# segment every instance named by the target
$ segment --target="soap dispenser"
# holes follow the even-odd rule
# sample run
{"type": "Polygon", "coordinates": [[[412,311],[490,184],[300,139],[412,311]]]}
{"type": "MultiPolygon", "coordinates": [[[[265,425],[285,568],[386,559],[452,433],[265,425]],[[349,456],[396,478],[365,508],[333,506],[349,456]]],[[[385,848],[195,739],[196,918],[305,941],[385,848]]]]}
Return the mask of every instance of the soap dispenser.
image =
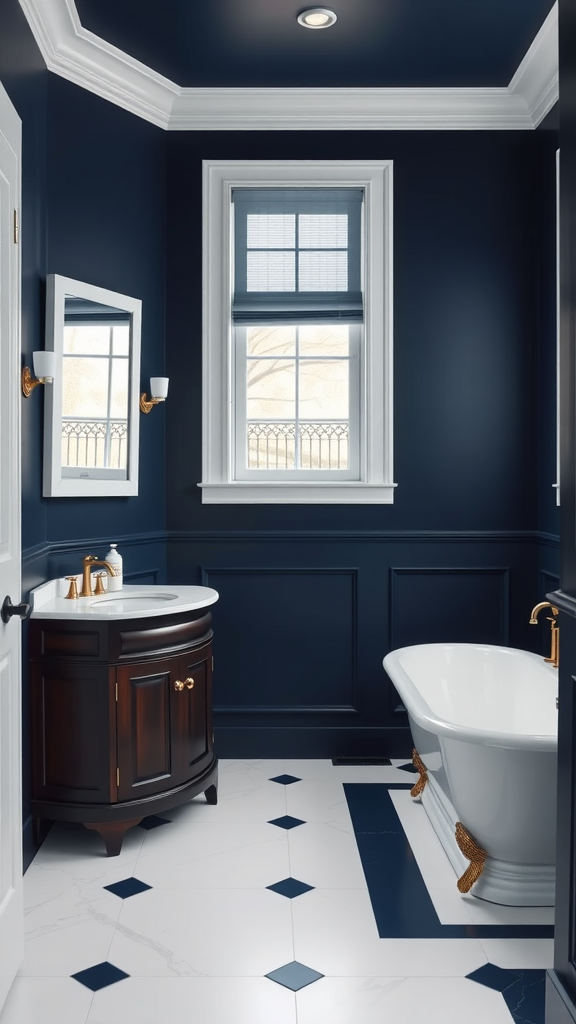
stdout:
{"type": "Polygon", "coordinates": [[[116,549],[117,545],[111,542],[110,549],[104,558],[114,569],[116,575],[108,577],[107,588],[109,592],[113,592],[122,590],[123,584],[123,559],[116,549]]]}

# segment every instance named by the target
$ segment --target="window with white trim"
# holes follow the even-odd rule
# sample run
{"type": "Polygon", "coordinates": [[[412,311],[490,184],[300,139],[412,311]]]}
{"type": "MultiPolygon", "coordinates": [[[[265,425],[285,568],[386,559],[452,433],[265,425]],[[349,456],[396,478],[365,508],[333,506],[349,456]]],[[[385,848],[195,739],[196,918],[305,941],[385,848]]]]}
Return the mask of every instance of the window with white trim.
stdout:
{"type": "Polygon", "coordinates": [[[392,162],[204,162],[203,373],[203,502],[302,503],[389,503],[393,501],[392,461],[392,162]]]}

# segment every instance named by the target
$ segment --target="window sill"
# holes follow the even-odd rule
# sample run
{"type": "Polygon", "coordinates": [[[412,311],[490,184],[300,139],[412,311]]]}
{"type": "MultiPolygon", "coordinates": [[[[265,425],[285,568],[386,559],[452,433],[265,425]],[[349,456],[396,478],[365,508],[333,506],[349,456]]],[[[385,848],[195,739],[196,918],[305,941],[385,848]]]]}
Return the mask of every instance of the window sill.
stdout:
{"type": "Polygon", "coordinates": [[[287,481],[274,483],[244,482],[205,483],[197,484],[202,490],[202,503],[215,504],[325,504],[392,504],[394,500],[394,490],[397,484],[372,484],[353,481],[335,483],[314,481],[309,483],[287,481]]]}

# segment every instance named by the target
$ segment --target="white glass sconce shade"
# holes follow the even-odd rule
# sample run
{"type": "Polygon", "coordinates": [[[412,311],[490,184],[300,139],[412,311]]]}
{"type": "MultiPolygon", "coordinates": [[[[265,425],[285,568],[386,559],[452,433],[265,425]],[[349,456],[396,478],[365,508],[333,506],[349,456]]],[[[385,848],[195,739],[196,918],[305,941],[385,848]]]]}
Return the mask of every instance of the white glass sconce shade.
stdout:
{"type": "Polygon", "coordinates": [[[150,399],[147,400],[146,393],[142,393],[140,399],[140,408],[142,413],[148,414],[155,405],[166,400],[168,392],[169,378],[165,377],[150,377],[150,399]]]}
{"type": "Polygon", "coordinates": [[[35,351],[33,354],[33,366],[36,377],[43,380],[48,383],[53,382],[55,371],[55,353],[52,351],[35,351]]]}
{"type": "Polygon", "coordinates": [[[169,378],[165,377],[150,377],[150,389],[151,397],[164,400],[168,395],[169,378]]]}

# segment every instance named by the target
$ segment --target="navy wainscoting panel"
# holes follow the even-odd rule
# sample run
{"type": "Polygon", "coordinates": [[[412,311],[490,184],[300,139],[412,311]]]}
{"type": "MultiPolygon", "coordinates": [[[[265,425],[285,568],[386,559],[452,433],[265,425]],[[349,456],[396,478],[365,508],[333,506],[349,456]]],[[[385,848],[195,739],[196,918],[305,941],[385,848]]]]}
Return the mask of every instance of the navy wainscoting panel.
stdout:
{"type": "Polygon", "coordinates": [[[213,606],[215,731],[217,754],[222,757],[306,756],[311,757],[358,756],[410,757],[411,741],[405,713],[381,662],[390,649],[407,643],[478,641],[538,650],[539,631],[528,624],[529,611],[539,598],[534,537],[526,534],[438,534],[347,532],[212,532],[188,532],[168,535],[167,581],[176,584],[208,584],[218,590],[221,599],[213,606]]]}
{"type": "Polygon", "coordinates": [[[228,642],[217,649],[219,670],[214,679],[214,711],[286,714],[290,712],[355,712],[357,696],[357,570],[353,568],[281,568],[236,567],[232,568],[204,568],[203,583],[217,590],[221,598],[213,610],[215,635],[225,635],[228,642]],[[237,670],[239,666],[248,667],[249,686],[244,685],[246,674],[237,670]]]}
{"type": "Polygon", "coordinates": [[[464,567],[458,568],[434,567],[394,568],[390,569],[390,636],[392,649],[413,644],[441,642],[464,642],[509,645],[509,569],[505,567],[464,567]]]}

